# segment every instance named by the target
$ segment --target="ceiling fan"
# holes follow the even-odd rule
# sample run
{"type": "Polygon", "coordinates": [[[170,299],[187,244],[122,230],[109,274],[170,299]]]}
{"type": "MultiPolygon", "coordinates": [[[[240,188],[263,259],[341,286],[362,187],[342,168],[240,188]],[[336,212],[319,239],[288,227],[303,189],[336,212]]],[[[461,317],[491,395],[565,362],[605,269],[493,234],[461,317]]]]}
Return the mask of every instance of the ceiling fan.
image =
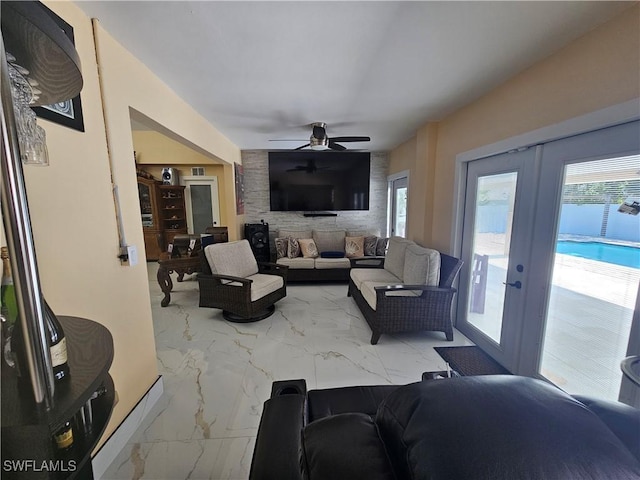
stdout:
{"type": "Polygon", "coordinates": [[[326,131],[326,123],[322,122],[315,122],[311,124],[312,128],[312,132],[309,143],[296,148],[293,150],[300,150],[309,147],[314,150],[330,150],[341,151],[346,150],[346,147],[337,142],[367,142],[371,140],[369,136],[354,136],[328,137],[326,131]]]}
{"type": "Polygon", "coordinates": [[[319,170],[323,170],[331,168],[327,166],[322,167],[318,167],[314,159],[308,159],[306,165],[297,165],[293,168],[285,170],[288,172],[300,171],[308,173],[314,173],[319,170]]]}

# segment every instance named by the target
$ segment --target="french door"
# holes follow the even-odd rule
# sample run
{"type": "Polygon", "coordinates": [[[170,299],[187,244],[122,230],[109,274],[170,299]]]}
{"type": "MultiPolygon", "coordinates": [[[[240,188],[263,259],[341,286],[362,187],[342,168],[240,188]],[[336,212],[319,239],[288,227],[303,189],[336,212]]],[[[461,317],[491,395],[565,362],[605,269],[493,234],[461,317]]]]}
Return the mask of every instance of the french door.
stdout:
{"type": "Polygon", "coordinates": [[[465,213],[461,254],[466,263],[460,283],[457,327],[498,361],[515,373],[544,378],[569,392],[616,400],[622,381],[620,362],[626,355],[640,353],[638,342],[630,342],[633,315],[640,282],[640,215],[632,215],[622,206],[640,195],[640,123],[633,122],[547,143],[527,149],[470,162],[467,166],[465,213]]]}
{"type": "Polygon", "coordinates": [[[533,216],[536,151],[536,147],[509,153],[468,163],[462,257],[468,267],[463,270],[460,281],[462,302],[459,306],[458,328],[475,343],[512,371],[517,359],[517,339],[520,335],[523,300],[530,266],[529,255],[529,241],[533,216]]]}

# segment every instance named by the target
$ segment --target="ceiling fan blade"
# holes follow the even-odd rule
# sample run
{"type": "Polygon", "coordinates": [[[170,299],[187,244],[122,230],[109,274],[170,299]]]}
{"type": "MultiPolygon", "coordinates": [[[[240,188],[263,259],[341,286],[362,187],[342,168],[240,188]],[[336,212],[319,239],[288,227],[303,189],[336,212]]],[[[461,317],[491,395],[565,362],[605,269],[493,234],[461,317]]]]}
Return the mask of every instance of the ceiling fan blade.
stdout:
{"type": "Polygon", "coordinates": [[[278,141],[283,142],[283,141],[290,142],[299,142],[306,141],[306,139],[271,139],[267,141],[274,142],[278,141]]]}
{"type": "Polygon", "coordinates": [[[304,145],[303,145],[294,149],[295,150],[300,150],[310,146],[310,144],[306,144],[304,145]]]}
{"type": "Polygon", "coordinates": [[[333,150],[341,151],[346,150],[346,147],[334,142],[333,140],[330,140],[328,144],[329,148],[333,150]]]}
{"type": "Polygon", "coordinates": [[[334,137],[330,138],[330,141],[339,142],[366,142],[371,140],[370,137],[366,136],[344,136],[342,137],[334,137]]]}

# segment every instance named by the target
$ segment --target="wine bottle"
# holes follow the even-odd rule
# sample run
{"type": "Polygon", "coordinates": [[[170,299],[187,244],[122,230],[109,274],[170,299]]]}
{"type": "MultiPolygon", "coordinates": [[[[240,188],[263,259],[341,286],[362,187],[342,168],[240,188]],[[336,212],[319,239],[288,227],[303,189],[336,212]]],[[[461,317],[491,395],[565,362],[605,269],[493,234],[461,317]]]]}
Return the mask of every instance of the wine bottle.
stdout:
{"type": "Polygon", "coordinates": [[[73,429],[70,421],[67,421],[53,436],[56,446],[58,450],[67,450],[74,446],[74,442],[73,429]]]}
{"type": "Polygon", "coordinates": [[[51,357],[54,377],[56,382],[66,380],[70,377],[70,373],[67,356],[66,338],[61,324],[45,300],[43,301],[45,321],[48,332],[51,357]]]}
{"type": "Polygon", "coordinates": [[[0,291],[0,299],[1,303],[0,312],[5,319],[6,322],[9,329],[15,324],[18,314],[16,295],[10,266],[8,248],[6,247],[0,247],[0,257],[2,260],[3,267],[0,291]]]}

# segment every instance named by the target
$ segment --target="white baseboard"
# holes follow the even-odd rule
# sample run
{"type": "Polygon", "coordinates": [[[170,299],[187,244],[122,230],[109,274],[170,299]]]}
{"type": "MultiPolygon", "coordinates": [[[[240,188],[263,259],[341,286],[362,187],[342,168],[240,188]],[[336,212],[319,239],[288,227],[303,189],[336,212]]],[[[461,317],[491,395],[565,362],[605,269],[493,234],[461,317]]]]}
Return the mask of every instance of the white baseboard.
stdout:
{"type": "Polygon", "coordinates": [[[144,396],[111,435],[96,454],[92,457],[92,464],[94,479],[100,480],[108,468],[139,427],[153,407],[161,397],[164,389],[162,377],[160,375],[144,396]]]}

